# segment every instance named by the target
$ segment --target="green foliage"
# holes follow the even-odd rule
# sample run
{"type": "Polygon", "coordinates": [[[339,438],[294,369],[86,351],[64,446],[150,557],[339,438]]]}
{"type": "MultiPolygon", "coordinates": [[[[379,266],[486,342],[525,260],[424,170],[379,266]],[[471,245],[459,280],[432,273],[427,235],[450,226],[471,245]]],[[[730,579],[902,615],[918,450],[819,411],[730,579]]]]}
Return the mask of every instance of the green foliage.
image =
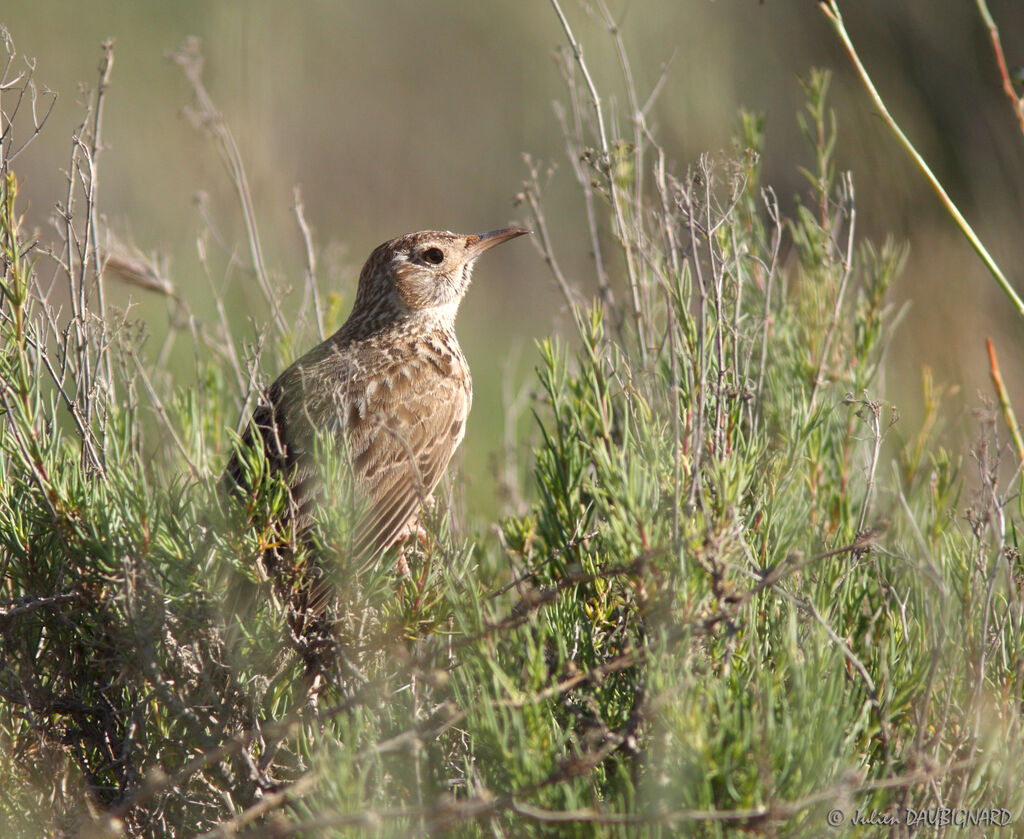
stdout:
{"type": "MultiPolygon", "coordinates": [[[[828,809],[1002,807],[1021,818],[1022,565],[1017,543],[1020,517],[1000,488],[994,429],[986,425],[974,455],[980,473],[968,508],[958,459],[931,439],[939,399],[927,380],[925,425],[902,450],[884,443],[897,412],[877,396],[884,351],[894,318],[885,298],[903,263],[903,248],[856,241],[853,178],[835,175],[835,118],[826,107],[827,75],[814,74],[801,124],[811,144],[810,198],[787,220],[760,179],[761,120],[743,115],[735,162],[702,162],[684,178],[672,179],[648,134],[602,151],[572,136],[582,187],[603,197],[590,231],[605,253],[594,275],[602,302],[572,306],[576,334],[541,342],[536,376],[533,487],[528,513],[501,522],[499,539],[455,537],[442,510],[433,515],[426,543],[357,567],[345,560],[344,496],[325,507],[311,547],[278,527],[288,496],[256,452],[244,466],[252,491],[232,500],[217,490],[246,377],[225,373],[242,344],[229,334],[197,343],[196,385],[176,390],[100,305],[88,231],[69,230],[63,278],[82,307],[62,321],[27,254],[13,175],[5,171],[0,206],[0,818],[3,835],[288,835],[627,836],[822,835],[828,809]],[[337,595],[326,615],[304,615],[288,604],[315,567],[327,571],[337,595]],[[266,551],[291,546],[286,567],[267,572],[266,551]],[[793,243],[793,259],[779,258],[784,235],[793,243]]],[[[262,336],[286,355],[305,344],[301,334],[262,336]]],[[[544,231],[543,203],[533,192],[536,227],[544,231]]]]}

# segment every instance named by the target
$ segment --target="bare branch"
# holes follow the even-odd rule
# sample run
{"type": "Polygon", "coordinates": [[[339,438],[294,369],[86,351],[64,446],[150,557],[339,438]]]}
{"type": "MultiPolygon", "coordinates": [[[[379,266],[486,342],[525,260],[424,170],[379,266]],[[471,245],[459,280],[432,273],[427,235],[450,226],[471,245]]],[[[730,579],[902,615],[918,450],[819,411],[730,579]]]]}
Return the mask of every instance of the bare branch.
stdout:
{"type": "Polygon", "coordinates": [[[294,203],[293,208],[305,247],[306,260],[305,281],[306,294],[302,308],[304,312],[308,300],[312,301],[314,319],[318,337],[321,341],[325,339],[323,320],[323,311],[316,276],[316,254],[312,239],[312,234],[305,217],[305,210],[300,186],[296,185],[293,192],[294,203]]]}

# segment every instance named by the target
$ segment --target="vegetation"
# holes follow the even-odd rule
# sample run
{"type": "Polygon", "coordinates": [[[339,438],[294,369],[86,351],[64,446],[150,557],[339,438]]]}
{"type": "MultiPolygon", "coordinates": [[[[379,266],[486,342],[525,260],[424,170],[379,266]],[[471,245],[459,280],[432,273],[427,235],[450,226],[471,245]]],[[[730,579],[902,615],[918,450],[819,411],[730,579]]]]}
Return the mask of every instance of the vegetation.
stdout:
{"type": "MultiPolygon", "coordinates": [[[[853,175],[837,172],[826,72],[806,80],[807,195],[789,218],[760,177],[761,119],[742,113],[733,156],[674,173],[638,106],[633,120],[609,123],[579,53],[566,52],[566,136],[595,255],[592,279],[565,273],[544,214],[544,168],[532,162],[520,197],[576,329],[538,346],[526,511],[488,534],[459,535],[441,509],[425,545],[360,568],[340,557],[329,631],[311,639],[259,565],[283,499],[280,485],[265,480],[243,510],[220,497],[218,477],[260,377],[341,321],[336,307],[321,307],[312,258],[301,303],[261,281],[273,317],[255,343],[244,342],[220,309],[217,322],[198,319],[144,258],[103,246],[95,192],[105,73],[76,136],[58,244],[49,250],[23,230],[15,171],[20,141],[42,129],[31,74],[5,76],[0,208],[0,817],[3,836],[450,835],[546,836],[793,835],[909,833],[914,811],[963,808],[1014,825],[1024,816],[1022,708],[1024,589],[1017,473],[1007,476],[995,417],[980,415],[978,441],[967,457],[943,449],[938,438],[939,389],[925,376],[922,428],[902,430],[897,407],[877,398],[886,344],[898,318],[885,297],[904,260],[901,245],[859,241],[853,175]],[[128,314],[106,309],[103,284],[120,278],[168,298],[174,331],[194,344],[194,380],[176,384],[128,314]]],[[[188,52],[178,57],[197,94],[197,116],[225,152],[247,220],[253,212],[238,154],[188,52]]],[[[339,524],[328,508],[318,526],[322,551],[329,551],[339,524]]],[[[263,272],[255,225],[247,225],[254,272],[263,272]]]]}

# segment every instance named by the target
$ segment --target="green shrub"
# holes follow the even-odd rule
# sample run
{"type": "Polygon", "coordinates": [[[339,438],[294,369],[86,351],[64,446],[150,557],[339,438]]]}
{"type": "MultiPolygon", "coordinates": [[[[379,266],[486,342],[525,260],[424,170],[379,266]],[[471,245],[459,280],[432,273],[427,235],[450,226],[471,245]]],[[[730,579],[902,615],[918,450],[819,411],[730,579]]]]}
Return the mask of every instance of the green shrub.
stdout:
{"type": "MultiPolygon", "coordinates": [[[[880,396],[879,373],[895,317],[885,298],[903,263],[902,247],[858,242],[852,176],[836,174],[827,74],[807,81],[808,197],[786,218],[773,192],[760,184],[761,120],[744,114],[734,154],[674,176],[643,121],[590,137],[584,122],[567,137],[599,252],[593,279],[564,276],[549,235],[536,169],[523,188],[543,252],[566,296],[576,332],[538,346],[530,511],[501,522],[499,538],[456,539],[439,513],[427,546],[362,567],[336,563],[339,597],[317,635],[287,608],[281,585],[259,569],[285,498],[279,481],[265,480],[242,508],[224,502],[216,489],[238,413],[251,393],[238,355],[301,351],[319,318],[299,318],[298,337],[270,327],[256,347],[194,327],[197,381],[174,385],[143,349],[131,322],[104,308],[90,176],[97,124],[87,119],[78,139],[72,188],[82,190],[56,265],[71,309],[60,310],[20,222],[10,146],[4,146],[0,203],[0,781],[2,835],[343,835],[356,830],[373,835],[823,835],[829,809],[900,814],[907,807],[1006,808],[1016,821],[1024,808],[1021,724],[1022,566],[1017,544],[1020,509],[1000,485],[995,423],[984,421],[969,485],[960,461],[928,436],[931,420],[903,446],[890,433],[899,416],[880,396]]],[[[336,557],[337,524],[327,512],[317,530],[322,552],[336,557]]]]}

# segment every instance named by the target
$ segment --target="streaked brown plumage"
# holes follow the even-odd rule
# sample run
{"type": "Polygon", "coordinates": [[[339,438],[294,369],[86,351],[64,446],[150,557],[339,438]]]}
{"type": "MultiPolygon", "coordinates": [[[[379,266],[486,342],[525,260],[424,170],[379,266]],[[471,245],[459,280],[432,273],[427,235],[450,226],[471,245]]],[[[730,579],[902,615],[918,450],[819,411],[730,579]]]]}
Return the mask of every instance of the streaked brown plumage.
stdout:
{"type": "MultiPolygon", "coordinates": [[[[399,541],[415,523],[416,514],[432,492],[463,437],[472,397],[470,370],[456,338],[454,325],[457,308],[469,285],[473,263],[486,250],[528,231],[512,228],[469,236],[431,230],[399,237],[377,247],[362,268],[352,313],[339,331],[295,362],[278,377],[260,402],[242,438],[243,446],[262,445],[270,467],[286,475],[300,532],[307,523],[320,490],[321,468],[314,458],[318,434],[337,444],[351,465],[356,488],[365,505],[354,535],[353,555],[364,556],[382,551],[399,541]]],[[[246,486],[240,459],[236,451],[226,469],[226,477],[236,488],[246,486]]]]}

